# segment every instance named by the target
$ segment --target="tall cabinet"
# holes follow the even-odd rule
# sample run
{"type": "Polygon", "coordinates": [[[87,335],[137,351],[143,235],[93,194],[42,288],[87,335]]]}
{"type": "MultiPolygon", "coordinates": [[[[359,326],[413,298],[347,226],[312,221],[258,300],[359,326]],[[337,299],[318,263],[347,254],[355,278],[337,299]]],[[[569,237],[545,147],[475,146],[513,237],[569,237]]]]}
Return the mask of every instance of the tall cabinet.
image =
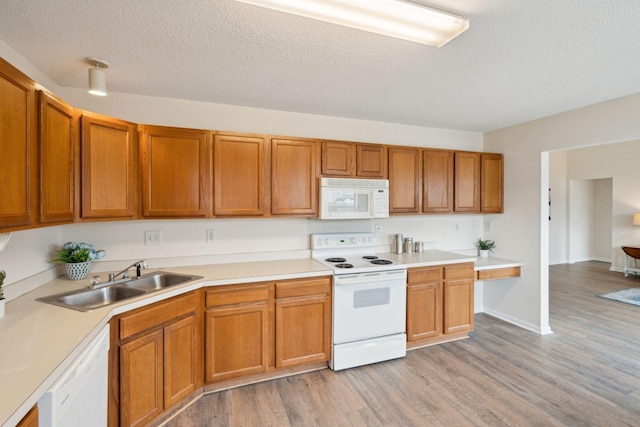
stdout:
{"type": "Polygon", "coordinates": [[[142,182],[142,204],[144,217],[211,217],[211,212],[211,159],[210,147],[211,131],[175,128],[140,125],[140,139],[142,182]]]}
{"type": "Polygon", "coordinates": [[[38,91],[38,125],[39,167],[39,223],[66,223],[73,222],[75,215],[75,173],[77,147],[76,138],[78,131],[78,119],[77,114],[72,107],[61,100],[43,91],[38,91]]]}
{"type": "Polygon", "coordinates": [[[313,216],[317,215],[317,192],[320,160],[319,143],[315,140],[272,138],[271,143],[271,163],[272,167],[271,184],[271,214],[276,215],[290,215],[313,216]]]}
{"type": "Polygon", "coordinates": [[[5,61],[0,58],[0,150],[2,161],[0,169],[0,181],[2,185],[2,199],[0,203],[0,229],[10,229],[28,226],[36,221],[38,204],[37,197],[37,171],[38,165],[36,133],[36,95],[34,87],[35,83],[5,61]]]}
{"type": "Polygon", "coordinates": [[[83,112],[81,120],[82,124],[81,149],[81,218],[85,220],[106,218],[119,219],[131,219],[138,216],[138,200],[137,193],[139,177],[138,173],[137,144],[137,136],[135,127],[132,123],[106,116],[83,112]]]}
{"type": "Polygon", "coordinates": [[[269,168],[267,167],[269,154],[264,137],[253,136],[216,134],[214,138],[213,153],[213,178],[214,212],[215,216],[261,216],[267,213],[267,183],[269,179],[269,168]]]}

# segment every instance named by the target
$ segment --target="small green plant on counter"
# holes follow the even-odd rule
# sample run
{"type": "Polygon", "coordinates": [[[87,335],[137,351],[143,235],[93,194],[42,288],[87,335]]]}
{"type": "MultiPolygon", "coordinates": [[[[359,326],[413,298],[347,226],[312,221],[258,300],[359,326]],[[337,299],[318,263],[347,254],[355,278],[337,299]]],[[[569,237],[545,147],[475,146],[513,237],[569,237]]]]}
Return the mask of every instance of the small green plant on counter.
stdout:
{"type": "Polygon", "coordinates": [[[6,277],[6,273],[5,272],[0,270],[0,300],[4,300],[5,299],[4,294],[3,283],[6,277]]]}
{"type": "Polygon", "coordinates": [[[496,246],[494,241],[490,240],[483,240],[479,238],[476,243],[477,248],[481,250],[486,250],[493,251],[493,250],[496,246]]]}
{"type": "Polygon", "coordinates": [[[67,242],[62,246],[64,247],[56,252],[56,257],[50,262],[73,263],[77,263],[86,262],[95,259],[101,259],[106,255],[106,251],[102,250],[95,250],[91,244],[71,242],[67,242]]]}

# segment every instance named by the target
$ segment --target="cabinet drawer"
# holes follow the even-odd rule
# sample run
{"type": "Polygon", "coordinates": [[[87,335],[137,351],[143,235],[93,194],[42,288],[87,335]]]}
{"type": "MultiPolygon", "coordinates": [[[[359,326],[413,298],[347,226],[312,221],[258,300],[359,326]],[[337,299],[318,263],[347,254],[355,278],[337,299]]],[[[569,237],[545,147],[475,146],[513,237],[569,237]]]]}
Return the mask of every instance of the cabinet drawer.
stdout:
{"type": "Polygon", "coordinates": [[[197,311],[197,297],[195,292],[191,292],[184,295],[179,296],[166,301],[157,303],[148,307],[144,307],[131,314],[123,316],[119,321],[120,339],[123,340],[130,336],[158,326],[165,322],[192,312],[197,311]]]}
{"type": "Polygon", "coordinates": [[[323,278],[313,279],[302,281],[281,282],[276,284],[276,297],[277,299],[294,297],[316,295],[329,295],[330,291],[331,280],[328,276],[323,278]]]}
{"type": "Polygon", "coordinates": [[[409,269],[407,275],[408,284],[422,283],[427,282],[438,281],[442,280],[442,267],[439,266],[435,267],[421,268],[409,269]]]}
{"type": "Polygon", "coordinates": [[[501,268],[484,270],[480,270],[476,272],[476,280],[486,280],[506,278],[513,277],[519,277],[521,274],[521,267],[509,267],[507,268],[501,268]]]}
{"type": "Polygon", "coordinates": [[[467,279],[471,279],[475,277],[474,270],[474,263],[463,263],[459,264],[446,265],[444,268],[444,280],[467,279]]]}
{"type": "Polygon", "coordinates": [[[240,285],[224,286],[206,291],[206,295],[205,299],[206,307],[213,307],[246,303],[267,301],[269,297],[269,284],[260,284],[258,285],[240,285]]]}

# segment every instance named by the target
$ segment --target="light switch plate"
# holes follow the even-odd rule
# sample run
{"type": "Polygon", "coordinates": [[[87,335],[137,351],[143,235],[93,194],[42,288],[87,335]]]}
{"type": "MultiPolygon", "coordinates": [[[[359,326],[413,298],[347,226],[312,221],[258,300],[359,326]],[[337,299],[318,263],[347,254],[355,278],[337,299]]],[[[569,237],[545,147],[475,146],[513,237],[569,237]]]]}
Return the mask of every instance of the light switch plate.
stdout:
{"type": "Polygon", "coordinates": [[[145,231],[145,245],[161,245],[162,243],[162,231],[160,230],[148,230],[150,231],[145,231]]]}
{"type": "Polygon", "coordinates": [[[206,242],[209,243],[214,243],[216,238],[216,230],[214,229],[207,229],[206,232],[206,242]]]}

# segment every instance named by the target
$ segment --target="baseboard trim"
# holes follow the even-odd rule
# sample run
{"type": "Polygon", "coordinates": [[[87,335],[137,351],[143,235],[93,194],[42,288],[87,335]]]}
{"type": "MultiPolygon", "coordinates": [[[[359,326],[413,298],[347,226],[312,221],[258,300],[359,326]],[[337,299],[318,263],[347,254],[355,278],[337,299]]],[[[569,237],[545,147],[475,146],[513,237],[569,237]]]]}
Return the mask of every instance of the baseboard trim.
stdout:
{"type": "Polygon", "coordinates": [[[538,325],[523,321],[522,320],[496,310],[490,309],[485,308],[484,313],[496,318],[540,335],[546,335],[554,333],[549,327],[543,328],[538,325]]]}

